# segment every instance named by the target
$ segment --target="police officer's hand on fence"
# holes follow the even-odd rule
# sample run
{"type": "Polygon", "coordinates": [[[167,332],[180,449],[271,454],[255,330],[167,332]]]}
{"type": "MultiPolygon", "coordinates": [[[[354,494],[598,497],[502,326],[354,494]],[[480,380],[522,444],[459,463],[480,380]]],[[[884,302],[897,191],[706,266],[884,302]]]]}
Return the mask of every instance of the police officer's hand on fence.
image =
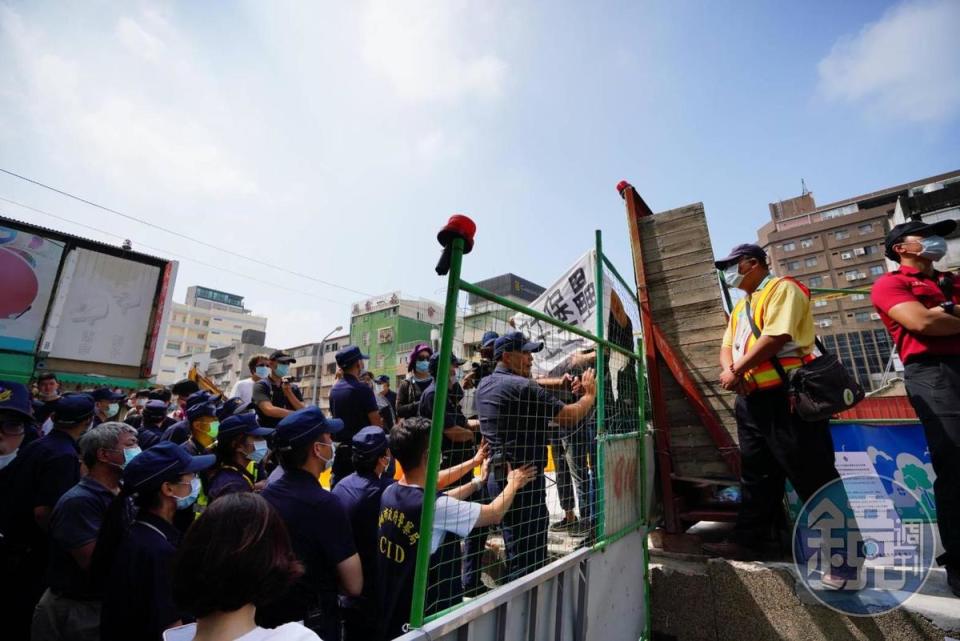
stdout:
{"type": "Polygon", "coordinates": [[[579,378],[579,384],[582,389],[582,395],[596,396],[596,376],[593,368],[587,368],[579,378]]]}
{"type": "Polygon", "coordinates": [[[523,487],[533,480],[537,476],[538,470],[536,466],[529,464],[515,469],[510,469],[507,476],[507,485],[513,485],[518,489],[523,487]]]}
{"type": "Polygon", "coordinates": [[[474,466],[482,465],[489,457],[489,452],[490,448],[488,443],[483,442],[475,454],[473,458],[473,462],[474,466]]]}

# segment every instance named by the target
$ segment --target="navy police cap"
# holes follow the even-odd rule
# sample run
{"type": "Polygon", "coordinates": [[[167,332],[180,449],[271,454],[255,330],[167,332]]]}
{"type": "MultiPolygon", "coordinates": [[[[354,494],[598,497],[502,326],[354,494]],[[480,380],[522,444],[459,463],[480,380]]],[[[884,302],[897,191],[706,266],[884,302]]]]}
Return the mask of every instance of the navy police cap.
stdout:
{"type": "Polygon", "coordinates": [[[143,409],[143,413],[145,416],[160,417],[165,416],[169,405],[161,400],[148,400],[143,409]]]}
{"type": "Polygon", "coordinates": [[[335,358],[339,367],[345,368],[362,359],[369,359],[369,356],[365,355],[361,352],[360,348],[354,345],[348,345],[336,352],[335,358]]]}
{"type": "Polygon", "coordinates": [[[57,422],[70,423],[78,423],[89,418],[93,415],[95,404],[94,398],[90,395],[85,393],[68,393],[58,398],[55,402],[53,409],[54,420],[57,422]]]}
{"type": "Polygon", "coordinates": [[[127,397],[124,394],[115,392],[107,387],[101,387],[91,392],[90,394],[95,401],[118,401],[127,397]]]}
{"type": "Polygon", "coordinates": [[[0,381],[0,411],[10,411],[21,415],[27,420],[32,422],[32,408],[29,397],[29,393],[26,387],[19,383],[8,381],[0,381]]]}
{"type": "Polygon", "coordinates": [[[212,396],[209,392],[203,391],[197,391],[188,396],[185,402],[185,408],[189,408],[194,405],[202,403],[206,403],[211,400],[212,396]]]}
{"type": "Polygon", "coordinates": [[[221,423],[218,430],[218,437],[233,436],[237,434],[246,434],[264,437],[272,434],[275,430],[268,428],[260,427],[255,413],[244,413],[226,417],[221,423]]]}
{"type": "Polygon", "coordinates": [[[170,441],[161,441],[135,457],[125,467],[123,471],[124,491],[129,494],[157,488],[163,482],[174,476],[206,470],[213,466],[216,461],[215,455],[192,456],[182,447],[170,441]]]}
{"type": "Polygon", "coordinates": [[[234,397],[227,400],[219,406],[216,412],[218,419],[222,421],[231,416],[244,412],[250,407],[251,404],[238,397],[234,397]]]}
{"type": "Polygon", "coordinates": [[[217,417],[215,404],[207,402],[195,404],[187,408],[186,413],[187,418],[191,422],[204,417],[217,417]]]}
{"type": "Polygon", "coordinates": [[[341,431],[344,426],[343,420],[326,417],[320,409],[314,406],[309,406],[285,416],[278,424],[273,435],[273,446],[279,449],[317,440],[321,434],[328,433],[332,435],[341,431]]]}
{"type": "Polygon", "coordinates": [[[352,439],[352,447],[355,454],[360,457],[366,459],[382,455],[388,447],[388,440],[387,435],[381,427],[375,426],[367,426],[360,430],[352,439]]]}
{"type": "Polygon", "coordinates": [[[488,348],[493,347],[495,342],[499,337],[499,333],[492,331],[486,331],[483,335],[481,342],[481,348],[488,348]]]}
{"type": "Polygon", "coordinates": [[[520,331],[513,331],[505,334],[496,339],[494,346],[495,355],[498,359],[503,353],[510,352],[538,352],[542,350],[544,345],[543,342],[537,342],[529,341],[527,337],[520,331]]]}

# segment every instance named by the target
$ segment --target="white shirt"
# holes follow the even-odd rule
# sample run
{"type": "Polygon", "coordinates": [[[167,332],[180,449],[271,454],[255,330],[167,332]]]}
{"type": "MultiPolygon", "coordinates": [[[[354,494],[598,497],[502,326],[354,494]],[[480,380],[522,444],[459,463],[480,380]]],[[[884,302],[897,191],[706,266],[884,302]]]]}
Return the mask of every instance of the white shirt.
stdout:
{"type": "MultiPolygon", "coordinates": [[[[319,636],[298,622],[292,622],[273,629],[267,629],[258,627],[243,635],[234,639],[234,641],[322,641],[319,636]]],[[[163,635],[164,641],[193,641],[196,631],[196,622],[166,630],[163,635]]]]}
{"type": "Polygon", "coordinates": [[[252,394],[255,381],[251,378],[246,378],[238,381],[234,385],[229,395],[229,398],[241,398],[248,405],[252,400],[252,394]]]}
{"type": "Polygon", "coordinates": [[[431,541],[431,554],[437,551],[442,542],[446,532],[451,532],[460,537],[466,537],[474,528],[480,516],[482,504],[459,500],[442,494],[436,501],[435,506],[434,526],[431,541]]]}

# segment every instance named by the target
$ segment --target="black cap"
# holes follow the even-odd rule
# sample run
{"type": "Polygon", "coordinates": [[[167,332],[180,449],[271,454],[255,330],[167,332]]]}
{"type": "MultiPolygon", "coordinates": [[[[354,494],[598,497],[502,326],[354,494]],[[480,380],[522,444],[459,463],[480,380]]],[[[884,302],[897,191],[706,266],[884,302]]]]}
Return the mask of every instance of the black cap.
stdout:
{"type": "Polygon", "coordinates": [[[947,236],[957,229],[957,220],[945,220],[931,224],[927,224],[920,221],[908,221],[897,225],[888,233],[885,239],[885,256],[891,260],[900,263],[900,256],[893,251],[893,246],[901,242],[904,237],[911,236],[927,237],[932,236],[947,236]]]}
{"type": "Polygon", "coordinates": [[[293,357],[286,353],[281,350],[276,350],[269,355],[269,360],[274,361],[281,363],[295,363],[296,361],[293,357]]]}
{"type": "Polygon", "coordinates": [[[23,384],[11,381],[0,381],[0,410],[10,411],[20,415],[27,421],[33,421],[33,413],[28,390],[23,384]]]}
{"type": "Polygon", "coordinates": [[[384,383],[388,383],[391,381],[390,380],[389,376],[385,375],[380,375],[374,379],[374,382],[381,384],[384,383]]]}
{"type": "Polygon", "coordinates": [[[248,410],[251,404],[238,397],[234,397],[225,401],[217,408],[216,412],[218,419],[222,421],[231,416],[242,413],[248,410]]]}
{"type": "Polygon", "coordinates": [[[748,257],[757,259],[765,262],[767,257],[765,252],[759,245],[746,243],[738,245],[733,248],[728,256],[714,262],[717,269],[724,269],[731,264],[738,262],[740,258],[748,257]]]}
{"type": "Polygon", "coordinates": [[[274,433],[273,429],[262,427],[259,425],[256,414],[251,413],[228,416],[219,426],[218,433],[218,438],[231,437],[237,434],[246,434],[265,437],[274,433]]]}

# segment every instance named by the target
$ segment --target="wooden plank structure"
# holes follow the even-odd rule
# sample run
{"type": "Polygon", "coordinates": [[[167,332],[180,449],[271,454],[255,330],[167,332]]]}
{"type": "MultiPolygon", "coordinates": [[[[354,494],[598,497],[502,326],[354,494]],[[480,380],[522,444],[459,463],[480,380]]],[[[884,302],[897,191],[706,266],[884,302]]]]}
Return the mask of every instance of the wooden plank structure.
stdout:
{"type": "Polygon", "coordinates": [[[703,204],[697,203],[655,215],[631,185],[622,181],[617,188],[625,201],[635,269],[652,408],[657,466],[667,532],[682,532],[686,525],[700,520],[732,520],[735,511],[700,505],[691,489],[695,484],[736,484],[740,474],[740,461],[733,407],[736,396],[718,387],[718,356],[726,321],[703,204]]]}

